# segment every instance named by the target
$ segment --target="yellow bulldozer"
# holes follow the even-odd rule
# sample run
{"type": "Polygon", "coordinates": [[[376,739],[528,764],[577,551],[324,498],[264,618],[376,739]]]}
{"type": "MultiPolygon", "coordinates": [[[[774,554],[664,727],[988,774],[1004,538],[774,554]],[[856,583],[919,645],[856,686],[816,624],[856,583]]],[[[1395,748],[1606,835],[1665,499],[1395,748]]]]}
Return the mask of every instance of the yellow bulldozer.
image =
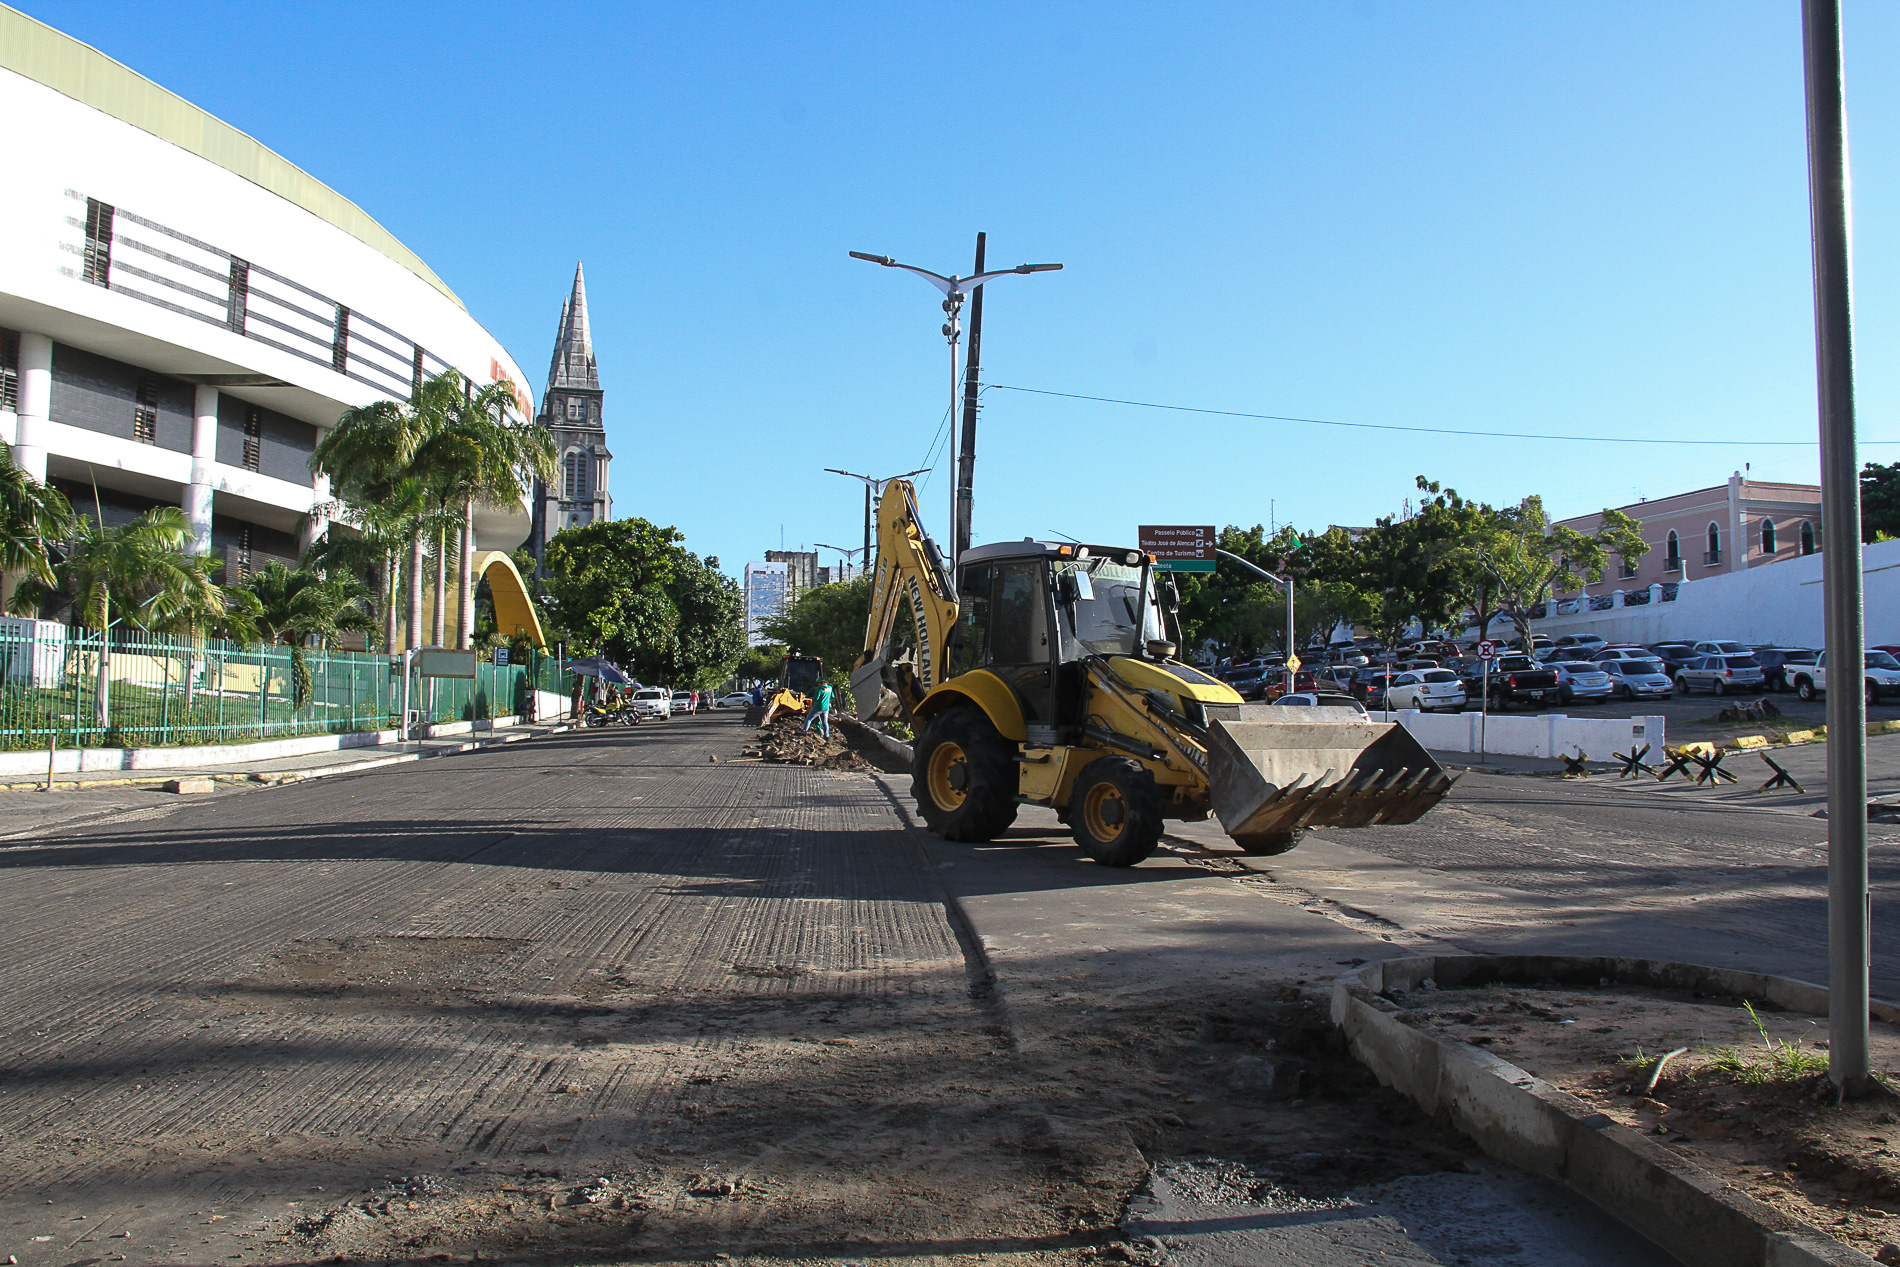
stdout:
{"type": "Polygon", "coordinates": [[[1023,803],[1052,807],[1085,852],[1105,866],[1129,867],[1153,853],[1167,819],[1202,820],[1213,814],[1242,851],[1268,856],[1293,849],[1308,828],[1413,822],[1447,794],[1454,780],[1404,728],[1343,708],[1246,705],[1230,686],[1179,661],[1153,557],[1131,548],[1029,540],[972,547],[958,561],[954,579],[920,522],[912,485],[895,479],[879,503],[877,562],[864,644],[850,678],[860,720],[906,719],[914,728],[912,792],[927,827],[943,839],[989,841],[1011,825],[1023,803]]]}

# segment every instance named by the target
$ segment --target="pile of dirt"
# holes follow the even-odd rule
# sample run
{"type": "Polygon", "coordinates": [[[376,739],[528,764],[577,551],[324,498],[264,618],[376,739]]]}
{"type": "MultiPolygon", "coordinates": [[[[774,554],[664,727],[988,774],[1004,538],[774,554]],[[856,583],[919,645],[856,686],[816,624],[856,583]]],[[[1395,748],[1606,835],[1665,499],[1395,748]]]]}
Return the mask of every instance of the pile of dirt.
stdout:
{"type": "MultiPolygon", "coordinates": [[[[1589,989],[1493,985],[1477,989],[1414,991],[1394,995],[1402,1019],[1419,1028],[1483,1047],[1674,1151],[1743,1192],[1886,1262],[1900,1262],[1900,1099],[1888,1092],[1838,1105],[1826,1072],[1826,1019],[1774,1010],[1738,999],[1626,985],[1589,989]],[[1666,1061],[1653,1089],[1647,1088],[1659,1057],[1687,1048],[1666,1061]]],[[[1900,1028],[1875,1022],[1872,1035],[1873,1067],[1892,1085],[1900,1073],[1900,1028]]]]}
{"type": "Polygon", "coordinates": [[[815,730],[805,731],[803,716],[776,719],[771,725],[760,730],[758,740],[743,750],[745,755],[756,756],[768,762],[804,765],[827,770],[868,771],[875,768],[852,749],[839,728],[834,727],[829,738],[815,730]]]}

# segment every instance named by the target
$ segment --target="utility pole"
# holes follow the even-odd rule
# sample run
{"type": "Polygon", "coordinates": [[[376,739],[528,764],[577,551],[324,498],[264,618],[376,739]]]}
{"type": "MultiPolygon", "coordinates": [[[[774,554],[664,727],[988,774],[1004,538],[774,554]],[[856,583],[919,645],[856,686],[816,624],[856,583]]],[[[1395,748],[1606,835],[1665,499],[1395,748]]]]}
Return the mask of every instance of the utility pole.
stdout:
{"type": "MultiPolygon", "coordinates": [[[[973,471],[975,456],[984,289],[977,287],[972,296],[959,454],[957,465],[956,516],[952,537],[952,558],[959,558],[970,548],[973,522],[973,471]]],[[[986,233],[978,232],[976,240],[973,276],[984,273],[986,250],[986,233]]]]}
{"type": "Polygon", "coordinates": [[[1813,264],[1823,521],[1823,565],[1826,657],[1836,686],[1827,692],[1828,732],[1827,768],[1829,865],[1829,1073],[1841,1098],[1871,1092],[1869,1014],[1870,913],[1866,803],[1865,701],[1858,687],[1864,656],[1863,582],[1852,342],[1849,177],[1839,0],[1802,0],[1813,264]]]}

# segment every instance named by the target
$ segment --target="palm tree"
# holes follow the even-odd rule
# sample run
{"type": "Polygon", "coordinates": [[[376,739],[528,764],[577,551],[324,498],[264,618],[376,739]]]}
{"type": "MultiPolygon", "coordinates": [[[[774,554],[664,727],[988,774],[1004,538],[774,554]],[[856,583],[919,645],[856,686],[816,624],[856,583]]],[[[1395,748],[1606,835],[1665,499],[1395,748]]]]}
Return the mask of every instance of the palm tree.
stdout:
{"type": "Polygon", "coordinates": [[[23,572],[48,587],[55,583],[49,545],[66,539],[72,534],[74,517],[65,496],[32,477],[14,461],[10,450],[0,445],[0,573],[23,572]]]}
{"type": "Polygon", "coordinates": [[[132,522],[109,530],[96,518],[78,516],[63,558],[51,567],[51,583],[30,575],[17,588],[9,605],[14,614],[21,616],[63,599],[78,623],[101,634],[95,693],[95,725],[104,730],[109,724],[109,630],[121,620],[146,628],[193,603],[209,603],[209,570],[191,552],[193,533],[182,509],[168,506],[149,509],[132,522]]]}
{"type": "Polygon", "coordinates": [[[256,623],[267,641],[290,647],[294,690],[293,707],[301,709],[309,700],[311,681],[305,655],[306,645],[313,641],[324,648],[344,633],[371,629],[374,622],[361,606],[369,591],[354,577],[346,574],[328,577],[304,568],[292,569],[279,561],[272,561],[268,566],[252,574],[245,583],[257,601],[256,623]]]}
{"type": "MultiPolygon", "coordinates": [[[[431,471],[438,488],[438,513],[444,530],[452,526],[459,529],[459,555],[457,648],[467,649],[472,638],[474,609],[472,560],[475,546],[473,520],[477,503],[506,509],[519,503],[523,488],[535,479],[551,480],[556,466],[551,438],[543,428],[510,417],[516,399],[510,386],[499,382],[465,394],[445,425],[427,444],[431,471]]],[[[436,640],[443,641],[446,607],[446,550],[439,547],[436,640]]]]}
{"type": "MultiPolygon", "coordinates": [[[[421,645],[421,566],[425,527],[422,517],[426,492],[416,478],[416,454],[431,428],[430,417],[443,393],[445,375],[426,381],[412,404],[384,401],[346,411],[316,447],[309,462],[313,470],[330,476],[334,493],[360,516],[367,516],[401,532],[409,544],[409,609],[407,641],[411,648],[421,645]]],[[[392,651],[394,647],[393,620],[389,628],[392,651]]]]}

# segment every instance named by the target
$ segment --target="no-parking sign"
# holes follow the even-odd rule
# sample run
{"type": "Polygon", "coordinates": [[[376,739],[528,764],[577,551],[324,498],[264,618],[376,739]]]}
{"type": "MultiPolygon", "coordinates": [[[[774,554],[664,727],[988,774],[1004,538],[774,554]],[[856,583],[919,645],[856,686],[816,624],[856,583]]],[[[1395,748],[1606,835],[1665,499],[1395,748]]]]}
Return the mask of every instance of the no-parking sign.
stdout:
{"type": "Polygon", "coordinates": [[[1477,646],[1477,654],[1480,659],[1489,661],[1496,658],[1497,651],[1496,644],[1492,641],[1487,639],[1479,642],[1477,646]]]}

